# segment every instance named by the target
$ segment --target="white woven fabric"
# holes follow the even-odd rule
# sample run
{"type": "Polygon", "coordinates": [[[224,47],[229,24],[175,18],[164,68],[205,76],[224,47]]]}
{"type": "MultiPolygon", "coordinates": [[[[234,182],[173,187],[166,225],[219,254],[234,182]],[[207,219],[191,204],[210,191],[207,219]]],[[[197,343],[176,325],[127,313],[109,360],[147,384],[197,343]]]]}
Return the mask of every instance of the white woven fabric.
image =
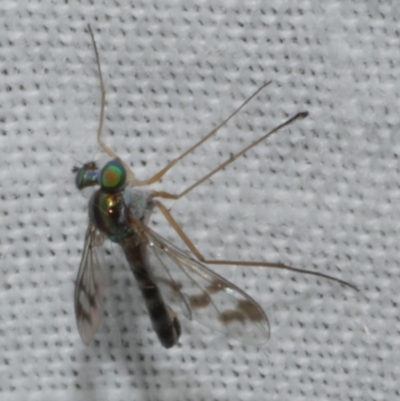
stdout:
{"type": "MultiPolygon", "coordinates": [[[[19,2],[3,0],[0,5],[0,146],[3,164],[0,173],[1,200],[0,261],[0,401],[93,400],[230,400],[399,400],[400,325],[399,320],[399,242],[400,215],[399,162],[400,146],[399,119],[400,20],[398,7],[385,2],[253,1],[222,2],[48,1],[19,2]],[[268,312],[273,336],[263,350],[226,341],[223,337],[182,318],[183,332],[179,346],[167,351],[161,347],[154,334],[135,283],[116,246],[107,245],[108,284],[104,320],[91,345],[82,344],[76,328],[73,305],[73,291],[87,223],[87,196],[76,190],[71,167],[87,160],[106,160],[96,143],[100,93],[93,49],[87,29],[88,22],[94,28],[107,89],[105,141],[130,164],[139,178],[148,178],[210,130],[266,81],[273,82],[215,137],[175,167],[157,187],[173,192],[182,190],[230,156],[296,112],[307,110],[311,116],[278,133],[176,203],[166,202],[179,223],[206,257],[276,261],[325,273],[356,283],[359,293],[315,277],[257,268],[221,267],[216,269],[248,292],[268,312]]],[[[152,227],[169,239],[175,238],[162,218],[155,214],[152,227]]]]}

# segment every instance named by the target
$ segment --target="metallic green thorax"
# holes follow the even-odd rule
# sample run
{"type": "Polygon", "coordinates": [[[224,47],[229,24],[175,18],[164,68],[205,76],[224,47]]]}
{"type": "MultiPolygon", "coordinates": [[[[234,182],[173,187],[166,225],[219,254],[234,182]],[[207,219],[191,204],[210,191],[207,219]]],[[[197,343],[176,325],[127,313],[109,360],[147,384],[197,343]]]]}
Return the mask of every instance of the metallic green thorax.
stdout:
{"type": "Polygon", "coordinates": [[[128,224],[129,208],[126,204],[123,192],[111,193],[104,192],[103,189],[98,189],[93,195],[89,203],[89,214],[90,220],[94,225],[98,229],[106,235],[112,242],[119,242],[124,238],[132,234],[128,224]]]}

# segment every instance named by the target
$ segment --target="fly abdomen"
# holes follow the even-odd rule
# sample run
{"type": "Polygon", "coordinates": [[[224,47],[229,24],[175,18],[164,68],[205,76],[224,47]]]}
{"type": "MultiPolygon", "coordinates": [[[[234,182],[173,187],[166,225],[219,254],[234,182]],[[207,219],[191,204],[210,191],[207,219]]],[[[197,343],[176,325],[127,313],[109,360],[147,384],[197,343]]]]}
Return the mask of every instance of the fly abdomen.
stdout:
{"type": "Polygon", "coordinates": [[[181,333],[181,329],[179,321],[174,312],[166,305],[158,288],[151,275],[151,272],[149,268],[147,254],[145,245],[135,245],[135,241],[126,240],[121,244],[127,259],[141,291],[152,323],[152,326],[158,337],[161,343],[165,348],[169,348],[175,345],[178,341],[181,333]]]}

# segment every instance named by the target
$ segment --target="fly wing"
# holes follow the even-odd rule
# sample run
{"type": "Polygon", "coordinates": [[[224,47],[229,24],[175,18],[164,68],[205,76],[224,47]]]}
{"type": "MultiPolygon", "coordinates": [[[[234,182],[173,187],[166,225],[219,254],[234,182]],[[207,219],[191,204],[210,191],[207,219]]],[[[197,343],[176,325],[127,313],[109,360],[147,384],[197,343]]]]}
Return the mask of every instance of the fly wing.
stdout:
{"type": "Polygon", "coordinates": [[[185,315],[215,330],[222,332],[229,337],[248,344],[262,345],[270,338],[270,327],[267,316],[260,306],[245,292],[204,265],[183,252],[149,228],[142,226],[142,230],[146,233],[148,240],[151,267],[156,280],[168,300],[180,303],[185,315]]]}
{"type": "Polygon", "coordinates": [[[102,308],[106,281],[104,272],[99,262],[96,252],[96,248],[103,239],[101,234],[96,230],[92,224],[89,224],[85,236],[84,248],[75,285],[74,300],[75,312],[78,330],[84,343],[88,344],[97,330],[101,320],[102,308]]]}

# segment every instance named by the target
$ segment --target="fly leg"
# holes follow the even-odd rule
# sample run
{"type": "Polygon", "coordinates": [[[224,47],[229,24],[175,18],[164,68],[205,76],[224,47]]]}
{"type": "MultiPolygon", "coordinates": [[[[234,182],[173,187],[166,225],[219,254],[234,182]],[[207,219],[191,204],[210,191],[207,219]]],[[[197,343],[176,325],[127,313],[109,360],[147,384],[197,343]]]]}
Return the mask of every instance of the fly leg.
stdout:
{"type": "Polygon", "coordinates": [[[278,263],[254,261],[219,260],[214,260],[206,259],[193,243],[168,210],[161,202],[154,200],[154,205],[159,208],[163,215],[171,226],[183,241],[188,248],[197,259],[205,264],[220,265],[232,265],[243,266],[264,267],[282,269],[298,273],[307,274],[335,281],[344,286],[346,286],[358,291],[357,287],[351,283],[332,276],[317,272],[303,269],[295,268],[284,264],[278,263]]]}

